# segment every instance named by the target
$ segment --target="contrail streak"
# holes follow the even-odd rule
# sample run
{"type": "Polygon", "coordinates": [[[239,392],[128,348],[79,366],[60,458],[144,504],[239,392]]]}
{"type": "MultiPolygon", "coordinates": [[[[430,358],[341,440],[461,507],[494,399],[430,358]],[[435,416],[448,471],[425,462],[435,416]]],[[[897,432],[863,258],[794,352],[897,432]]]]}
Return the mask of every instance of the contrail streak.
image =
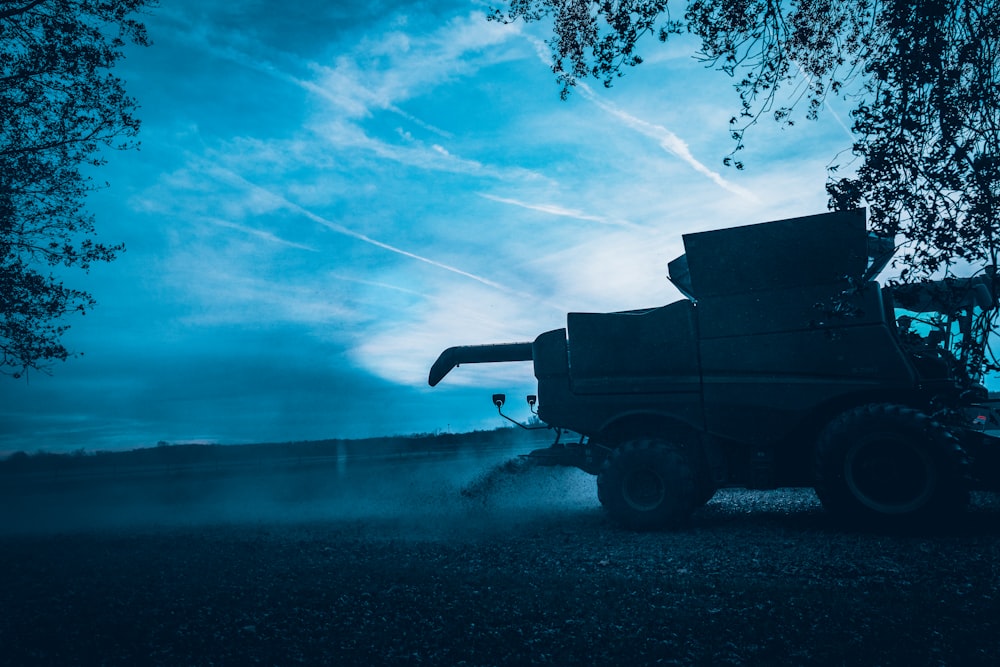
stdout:
{"type": "Polygon", "coordinates": [[[586,84],[578,83],[577,87],[583,96],[607,113],[622,121],[626,126],[657,141],[661,148],[677,157],[727,191],[753,201],[758,201],[756,195],[744,188],[730,182],[700,162],[691,152],[686,142],[665,127],[653,124],[631,115],[612,104],[600,99],[586,84]]]}
{"type": "Polygon", "coordinates": [[[283,208],[298,214],[332,231],[388,251],[470,279],[497,290],[517,296],[538,300],[537,296],[518,291],[484,277],[403,249],[367,236],[321,216],[289,200],[280,194],[251,182],[242,176],[218,164],[211,164],[208,170],[230,182],[235,182],[244,187],[270,197],[283,208]]]}
{"type": "Polygon", "coordinates": [[[291,210],[333,231],[383,249],[436,267],[462,276],[499,290],[512,294],[525,295],[488,279],[452,266],[399,248],[354,231],[338,223],[331,221],[308,210],[292,202],[284,200],[287,207],[291,210]]]}
{"type": "Polygon", "coordinates": [[[589,221],[607,225],[635,228],[639,228],[639,226],[624,220],[615,220],[600,216],[588,214],[578,210],[565,208],[561,206],[549,204],[536,204],[488,194],[480,194],[480,196],[489,200],[512,205],[556,216],[573,218],[584,221],[589,221]]]}
{"type": "MultiPolygon", "coordinates": [[[[577,82],[575,89],[580,91],[583,96],[607,113],[617,118],[630,128],[658,141],[660,147],[684,161],[696,171],[706,176],[724,189],[754,202],[759,201],[758,197],[748,190],[726,180],[719,174],[711,170],[693,156],[686,142],[666,128],[640,119],[599,98],[588,85],[582,82],[577,82]]],[[[551,67],[552,62],[547,47],[543,41],[529,38],[539,59],[551,67]]]]}
{"type": "MultiPolygon", "coordinates": [[[[826,105],[824,99],[824,105],[825,111],[831,115],[835,121],[843,130],[849,139],[853,142],[855,137],[850,129],[841,118],[839,114],[828,105],[826,105]]],[[[803,70],[799,64],[793,61],[794,64],[799,74],[805,79],[806,85],[811,85],[813,80],[811,76],[803,70]]]]}

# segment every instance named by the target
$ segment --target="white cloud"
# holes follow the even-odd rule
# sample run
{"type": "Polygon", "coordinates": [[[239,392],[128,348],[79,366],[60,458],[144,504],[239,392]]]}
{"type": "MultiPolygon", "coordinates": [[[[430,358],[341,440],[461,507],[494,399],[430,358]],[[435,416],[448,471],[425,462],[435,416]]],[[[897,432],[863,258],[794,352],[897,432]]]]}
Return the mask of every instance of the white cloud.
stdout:
{"type": "Polygon", "coordinates": [[[519,34],[520,25],[503,25],[486,21],[482,13],[471,13],[451,20],[429,34],[413,34],[395,30],[362,39],[348,54],[338,57],[332,65],[313,64],[314,80],[299,82],[302,86],[332,102],[354,119],[369,115],[376,109],[398,112],[397,106],[415,95],[458,77],[467,76],[496,58],[494,52],[497,46],[519,34]]]}
{"type": "MultiPolygon", "coordinates": [[[[440,352],[450,346],[530,341],[544,331],[564,325],[564,315],[554,308],[539,308],[538,304],[513,295],[497,293],[476,285],[438,282],[438,296],[428,298],[421,307],[406,313],[397,313],[393,321],[378,324],[358,336],[351,353],[357,362],[381,378],[403,385],[425,386],[430,367],[440,352]]],[[[530,364],[515,364],[465,365],[444,380],[449,386],[479,386],[486,380],[493,383],[525,383],[533,378],[530,364]]]]}

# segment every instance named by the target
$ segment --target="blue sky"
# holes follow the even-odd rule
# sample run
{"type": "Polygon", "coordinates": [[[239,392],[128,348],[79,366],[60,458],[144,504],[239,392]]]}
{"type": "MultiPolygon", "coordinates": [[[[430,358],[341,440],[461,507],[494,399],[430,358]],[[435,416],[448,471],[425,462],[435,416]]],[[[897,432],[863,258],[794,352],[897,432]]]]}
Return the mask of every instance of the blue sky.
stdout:
{"type": "Polygon", "coordinates": [[[181,0],[165,3],[146,19],[154,46],[130,51],[118,71],[142,106],[142,150],[113,154],[95,177],[112,185],[89,198],[102,241],[127,243],[121,259],[71,278],[98,298],[97,310],[73,319],[65,343],[84,355],[24,381],[0,381],[0,452],[129,449],[162,441],[239,443],[467,430],[501,425],[488,397],[499,390],[519,398],[535,389],[529,363],[461,367],[433,390],[426,385],[427,368],[450,345],[529,340],[564,323],[567,311],[604,311],[660,305],[680,298],[665,277],[667,263],[681,252],[681,233],[825,211],[825,168],[851,141],[843,125],[847,106],[833,104],[817,123],[804,122],[787,131],[767,122],[749,133],[743,173],[721,166],[731,147],[727,122],[739,106],[729,79],[692,60],[693,42],[645,45],[646,62],[609,89],[591,83],[563,102],[546,60],[546,27],[487,23],[482,2],[293,3],[181,0]]]}

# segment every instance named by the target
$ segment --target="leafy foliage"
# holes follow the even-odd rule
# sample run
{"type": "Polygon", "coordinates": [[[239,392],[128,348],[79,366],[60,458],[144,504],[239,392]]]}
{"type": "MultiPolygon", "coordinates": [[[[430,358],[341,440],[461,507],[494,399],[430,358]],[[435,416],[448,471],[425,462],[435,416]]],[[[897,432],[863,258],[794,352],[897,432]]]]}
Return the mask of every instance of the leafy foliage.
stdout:
{"type": "Polygon", "coordinates": [[[109,72],[123,55],[126,42],[148,45],[145,27],[131,17],[151,2],[147,0],[1,0],[0,5],[0,354],[0,371],[18,377],[29,369],[43,369],[51,360],[65,360],[70,354],[60,341],[68,326],[60,322],[66,314],[92,309],[95,300],[85,292],[67,287],[50,271],[59,266],[88,270],[93,262],[111,262],[125,247],[94,242],[94,217],[84,210],[84,196],[96,186],[81,169],[105,164],[99,153],[101,148],[126,149],[134,146],[140,122],[135,116],[136,102],[125,94],[123,81],[109,72]]]}
{"type": "MultiPolygon", "coordinates": [[[[827,189],[831,208],[842,210],[866,205],[873,232],[898,239],[902,250],[896,260],[901,282],[953,273],[983,273],[997,294],[998,208],[1000,201],[1000,10],[992,0],[687,0],[682,20],[672,19],[665,0],[511,0],[503,10],[495,9],[490,19],[507,22],[553,20],[552,64],[565,96],[579,78],[596,77],[609,87],[625,67],[642,63],[637,48],[642,37],[655,34],[661,42],[685,30],[701,38],[699,59],[733,77],[741,109],[729,122],[735,148],[723,161],[741,170],[745,132],[764,116],[789,126],[802,111],[806,119],[817,119],[830,95],[853,103],[850,175],[840,176],[840,164],[831,164],[827,189]]],[[[996,325],[993,314],[981,323],[981,345],[996,325]]]]}

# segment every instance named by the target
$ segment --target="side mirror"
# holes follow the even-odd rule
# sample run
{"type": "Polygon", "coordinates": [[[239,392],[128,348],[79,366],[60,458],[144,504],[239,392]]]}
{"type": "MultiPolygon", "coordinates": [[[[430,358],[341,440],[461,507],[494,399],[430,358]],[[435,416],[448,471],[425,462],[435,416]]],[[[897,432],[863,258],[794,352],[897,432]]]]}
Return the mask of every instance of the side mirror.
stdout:
{"type": "Polygon", "coordinates": [[[506,400],[505,394],[501,393],[497,394],[493,394],[492,399],[493,404],[499,409],[503,406],[506,400]]]}
{"type": "Polygon", "coordinates": [[[532,407],[537,403],[537,396],[535,395],[527,395],[526,399],[529,406],[532,407]]]}

